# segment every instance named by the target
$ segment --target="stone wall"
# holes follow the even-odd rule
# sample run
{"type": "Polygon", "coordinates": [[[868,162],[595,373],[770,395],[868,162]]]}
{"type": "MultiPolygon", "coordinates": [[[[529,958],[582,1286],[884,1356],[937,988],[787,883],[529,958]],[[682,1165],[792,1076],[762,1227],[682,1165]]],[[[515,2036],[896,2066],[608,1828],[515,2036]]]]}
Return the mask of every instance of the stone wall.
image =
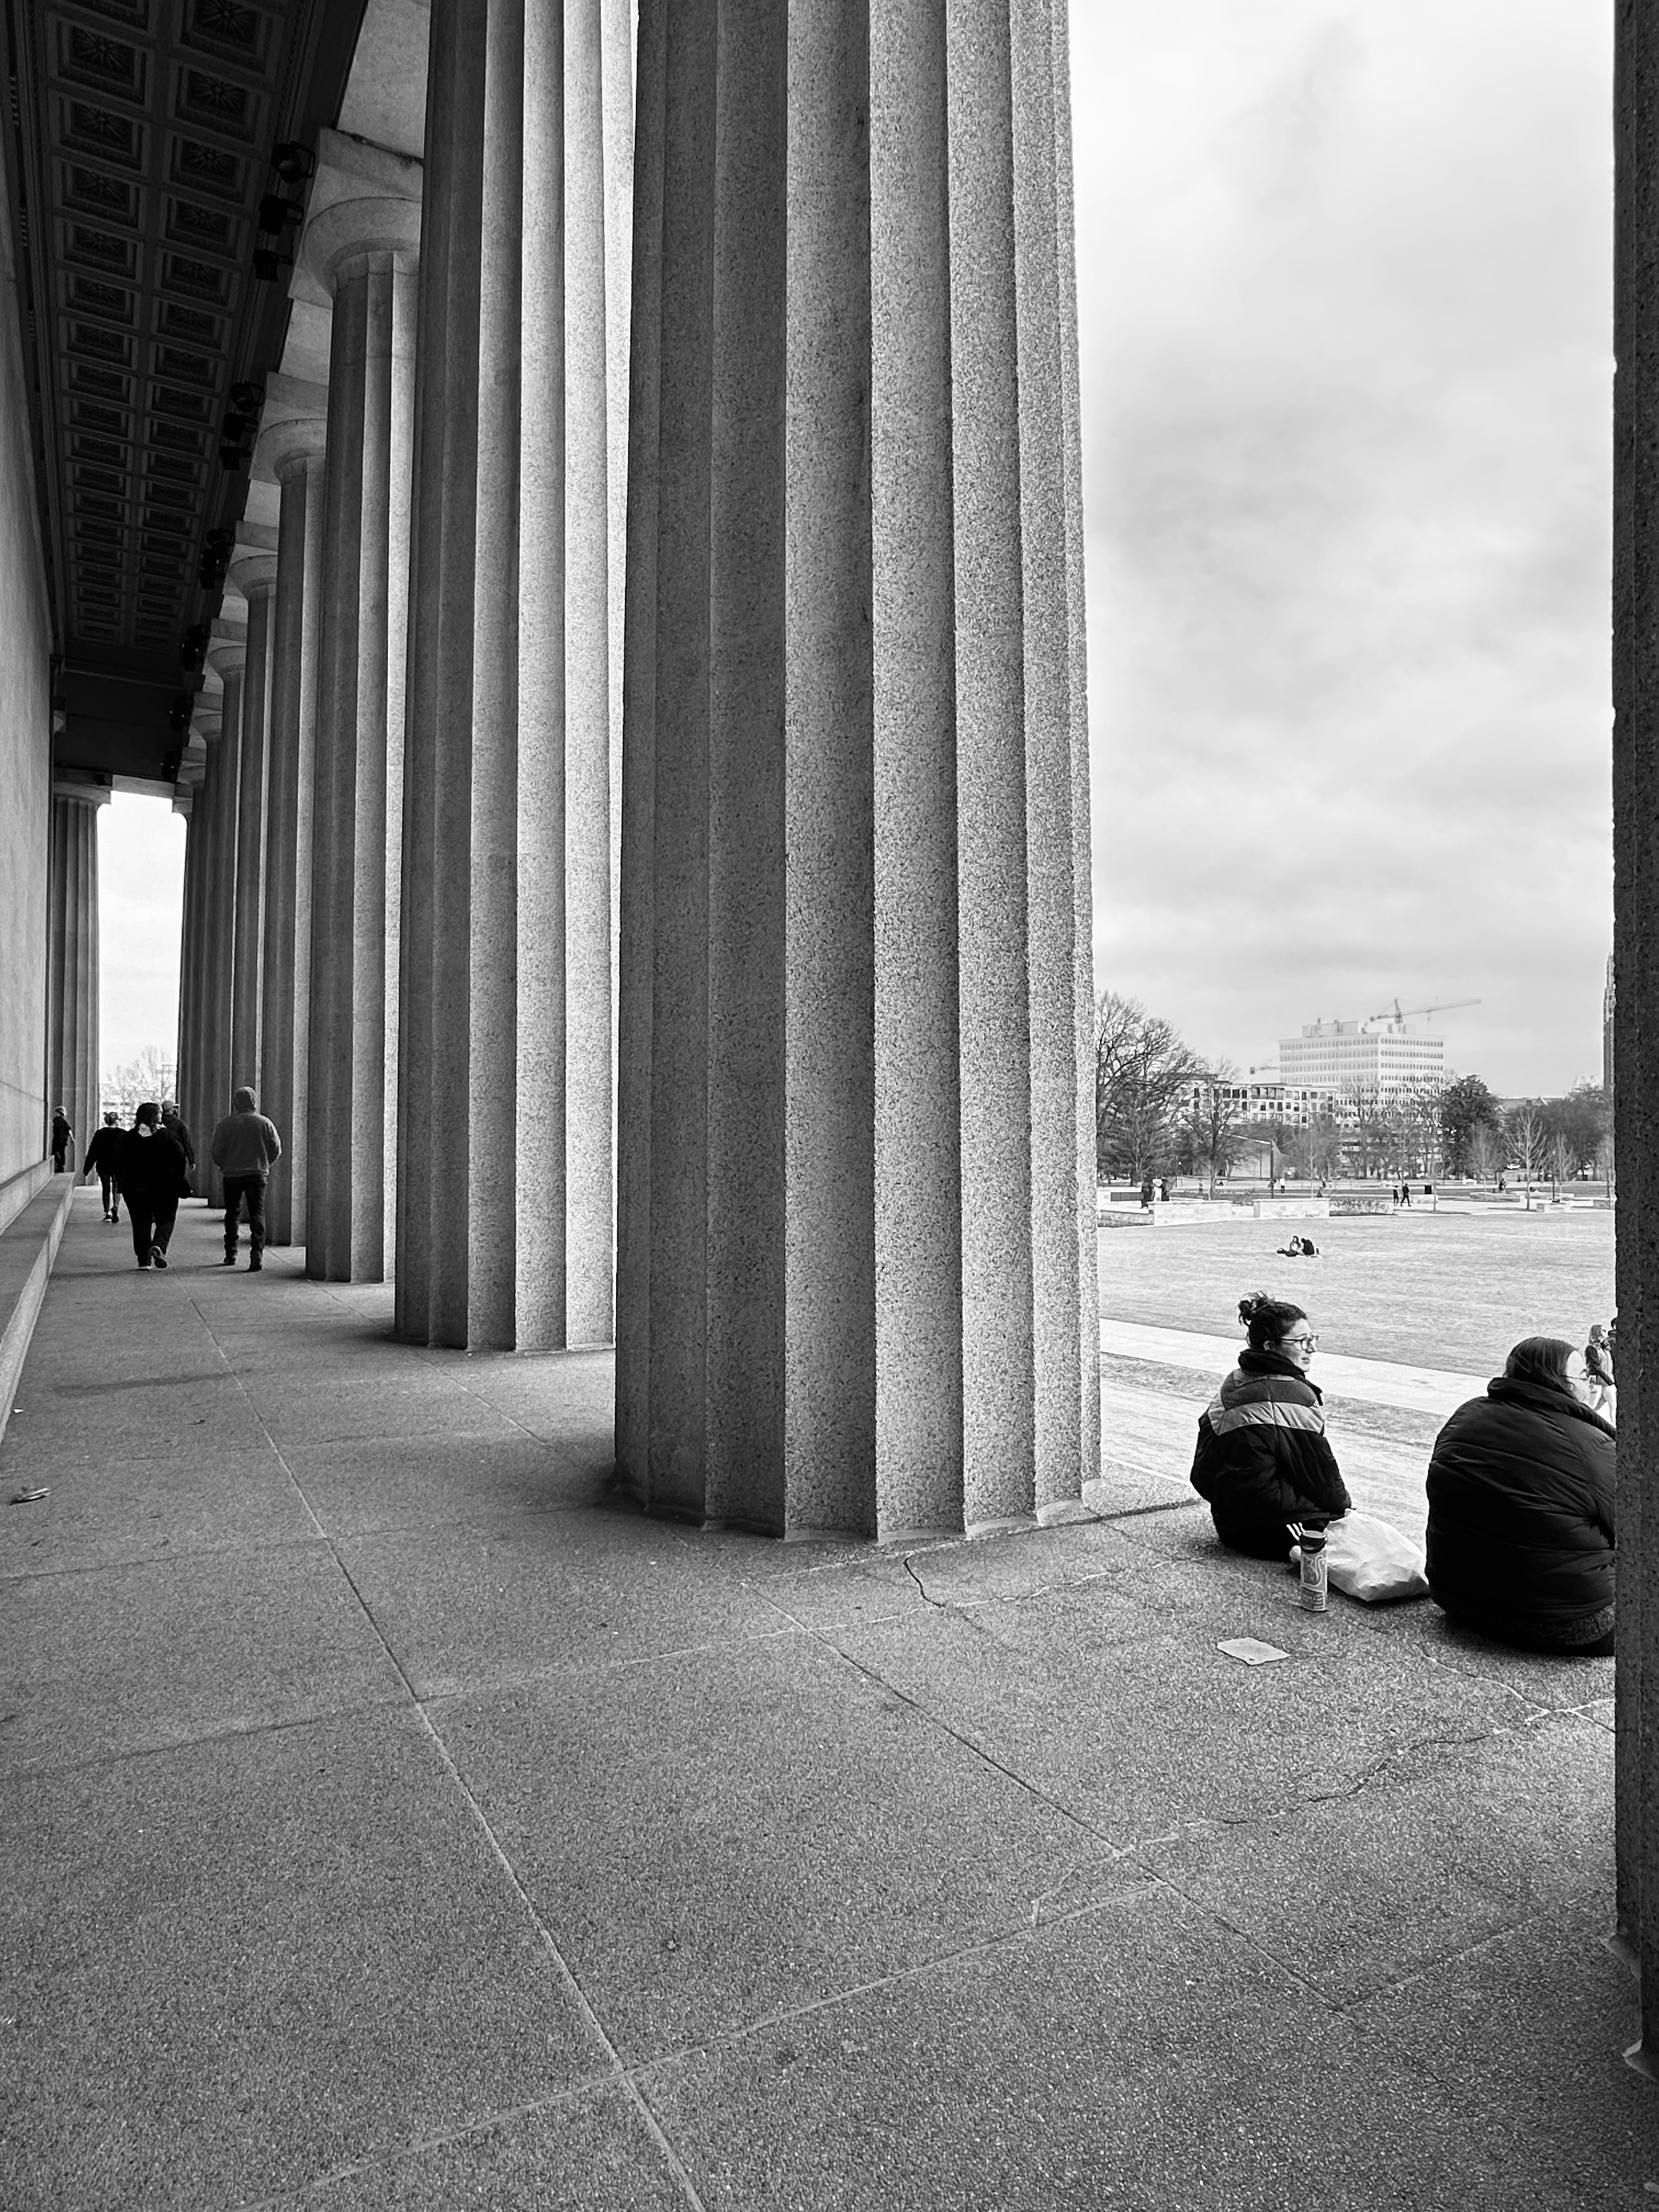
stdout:
{"type": "Polygon", "coordinates": [[[47,889],[51,802],[50,629],[36,514],[11,218],[0,176],[0,1182],[43,1155],[48,1101],[45,1098],[47,889]]]}

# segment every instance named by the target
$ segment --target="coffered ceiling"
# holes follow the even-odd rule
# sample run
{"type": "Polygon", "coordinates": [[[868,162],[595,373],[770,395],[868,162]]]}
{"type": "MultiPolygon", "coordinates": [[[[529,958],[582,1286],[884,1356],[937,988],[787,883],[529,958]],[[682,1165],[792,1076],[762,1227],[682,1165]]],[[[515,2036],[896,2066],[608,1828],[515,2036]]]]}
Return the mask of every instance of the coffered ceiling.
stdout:
{"type": "Polygon", "coordinates": [[[255,240],[270,250],[284,234],[260,235],[261,199],[283,185],[270,167],[275,145],[310,143],[337,115],[362,13],[362,0],[7,0],[4,22],[11,114],[6,160],[46,565],[60,657],[58,764],[161,780],[179,745],[173,709],[191,679],[180,660],[181,636],[210,613],[218,589],[198,581],[205,538],[240,515],[247,477],[221,465],[222,436],[235,391],[276,367],[288,318],[287,270],[263,283],[254,276],[255,240]]]}

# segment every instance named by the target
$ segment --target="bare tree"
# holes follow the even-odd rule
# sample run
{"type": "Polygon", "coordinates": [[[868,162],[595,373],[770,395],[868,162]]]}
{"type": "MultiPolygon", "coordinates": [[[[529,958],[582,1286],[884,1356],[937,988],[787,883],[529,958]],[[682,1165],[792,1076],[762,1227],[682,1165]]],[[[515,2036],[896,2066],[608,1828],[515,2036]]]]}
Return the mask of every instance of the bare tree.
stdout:
{"type": "Polygon", "coordinates": [[[1542,1170],[1546,1136],[1546,1122],[1540,1101],[1521,1101],[1504,1118],[1504,1138],[1512,1162],[1521,1169],[1525,1180],[1528,1206],[1532,1182],[1542,1170]]]}
{"type": "Polygon", "coordinates": [[[1191,1054],[1170,1024],[1150,1013],[1137,1001],[1109,991],[1102,994],[1097,1004],[1095,1030],[1097,1079],[1097,1173],[1126,1173],[1135,1178],[1155,1173],[1171,1163],[1176,1151],[1185,1092],[1198,1072],[1191,1054]]]}
{"type": "Polygon", "coordinates": [[[1464,1153],[1468,1167],[1478,1181],[1492,1181],[1503,1160],[1502,1140],[1498,1131],[1489,1121],[1480,1121],[1471,1125],[1463,1139],[1464,1153]]]}
{"type": "Polygon", "coordinates": [[[133,1060],[104,1072],[101,1085],[103,1109],[118,1111],[124,1122],[129,1121],[137,1104],[151,1100],[158,1104],[172,1097],[175,1074],[174,1062],[161,1047],[152,1045],[143,1048],[133,1060]]]}
{"type": "Polygon", "coordinates": [[[1572,1176],[1578,1164],[1574,1143],[1567,1132],[1557,1129],[1548,1136],[1546,1148],[1553,1196],[1559,1197],[1560,1184],[1572,1176]]]}
{"type": "Polygon", "coordinates": [[[1194,1164],[1201,1162],[1207,1174],[1209,1195],[1213,1198],[1218,1178],[1225,1175],[1237,1156],[1240,1138],[1239,1072],[1235,1062],[1224,1058],[1215,1061],[1196,1081],[1190,1128],[1194,1164]]]}

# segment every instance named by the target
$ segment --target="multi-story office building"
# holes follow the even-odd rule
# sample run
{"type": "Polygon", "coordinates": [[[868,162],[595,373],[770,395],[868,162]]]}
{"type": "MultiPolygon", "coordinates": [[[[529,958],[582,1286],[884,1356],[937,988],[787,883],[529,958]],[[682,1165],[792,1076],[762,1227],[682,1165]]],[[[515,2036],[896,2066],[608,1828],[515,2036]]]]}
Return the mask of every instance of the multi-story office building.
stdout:
{"type": "MultiPolygon", "coordinates": [[[[1222,1084],[1218,1086],[1220,1097],[1240,1121],[1261,1121],[1304,1127],[1321,1119],[1340,1115],[1342,1102],[1338,1093],[1329,1086],[1250,1079],[1222,1084]]],[[[1207,1079],[1199,1079],[1192,1085],[1190,1102],[1192,1113],[1200,1116],[1207,1110],[1212,1085],[1207,1079]]]]}
{"type": "Polygon", "coordinates": [[[1279,1041],[1279,1076],[1284,1085],[1318,1087],[1346,1097],[1363,1094],[1385,1099],[1443,1079],[1445,1073],[1444,1040],[1414,1028],[1407,1018],[1388,1017],[1360,1021],[1321,1020],[1304,1026],[1299,1036],[1279,1041]]]}

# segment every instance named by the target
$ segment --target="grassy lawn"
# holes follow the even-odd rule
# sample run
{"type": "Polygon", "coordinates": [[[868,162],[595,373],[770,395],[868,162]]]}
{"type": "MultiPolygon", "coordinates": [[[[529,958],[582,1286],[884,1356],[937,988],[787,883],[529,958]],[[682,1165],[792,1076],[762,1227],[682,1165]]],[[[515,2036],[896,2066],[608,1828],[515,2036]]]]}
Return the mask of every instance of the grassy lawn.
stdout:
{"type": "Polygon", "coordinates": [[[1112,1318],[1225,1335],[1238,1334],[1236,1310],[1240,1296],[1260,1288],[1305,1307],[1328,1352],[1487,1376],[1498,1372],[1510,1346],[1529,1334],[1558,1335],[1582,1344],[1592,1320],[1608,1320],[1613,1310],[1613,1217],[1612,1212],[1437,1216],[1420,1209],[1410,1214],[1298,1223],[1243,1221],[1103,1231],[1098,1239],[1102,1314],[1112,1318]],[[1316,1261],[1291,1261],[1274,1253],[1291,1227],[1310,1231],[1322,1252],[1316,1261]]]}

